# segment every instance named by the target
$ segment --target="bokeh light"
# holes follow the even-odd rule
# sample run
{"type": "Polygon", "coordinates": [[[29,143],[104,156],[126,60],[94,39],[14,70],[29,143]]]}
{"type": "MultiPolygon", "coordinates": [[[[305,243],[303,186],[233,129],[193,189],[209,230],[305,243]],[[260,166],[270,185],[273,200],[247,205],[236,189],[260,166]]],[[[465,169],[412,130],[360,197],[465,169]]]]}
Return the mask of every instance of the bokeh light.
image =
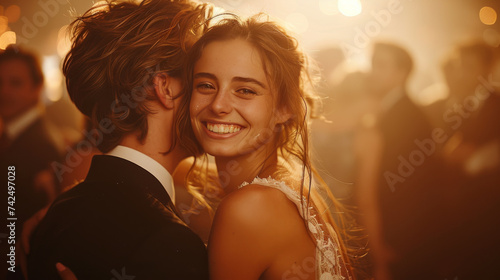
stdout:
{"type": "Polygon", "coordinates": [[[326,15],[335,15],[339,13],[335,0],[319,0],[319,7],[320,11],[326,15]]]}
{"type": "Polygon", "coordinates": [[[496,11],[492,8],[487,6],[480,8],[479,16],[482,23],[486,25],[494,25],[497,19],[497,15],[496,11]]]}
{"type": "Polygon", "coordinates": [[[21,13],[21,10],[19,6],[15,5],[11,5],[5,9],[4,14],[8,19],[9,23],[14,23],[18,21],[20,17],[21,13]]]}
{"type": "Polygon", "coordinates": [[[291,13],[293,14],[289,14],[286,18],[286,22],[288,23],[289,27],[292,31],[297,33],[299,34],[303,33],[308,30],[309,24],[307,17],[300,13],[291,13]]]}
{"type": "Polygon", "coordinates": [[[338,10],[344,15],[350,17],[355,16],[360,14],[362,10],[362,5],[360,1],[361,0],[338,0],[338,10]]]}
{"type": "Polygon", "coordinates": [[[46,88],[45,95],[49,101],[55,102],[61,99],[63,92],[62,87],[63,79],[63,75],[60,69],[60,57],[57,55],[53,55],[51,56],[44,56],[42,60],[42,70],[44,74],[45,80],[45,90],[46,88]]]}
{"type": "Polygon", "coordinates": [[[12,31],[7,31],[0,35],[0,48],[1,50],[5,50],[8,45],[17,43],[16,42],[16,33],[12,31]]]}

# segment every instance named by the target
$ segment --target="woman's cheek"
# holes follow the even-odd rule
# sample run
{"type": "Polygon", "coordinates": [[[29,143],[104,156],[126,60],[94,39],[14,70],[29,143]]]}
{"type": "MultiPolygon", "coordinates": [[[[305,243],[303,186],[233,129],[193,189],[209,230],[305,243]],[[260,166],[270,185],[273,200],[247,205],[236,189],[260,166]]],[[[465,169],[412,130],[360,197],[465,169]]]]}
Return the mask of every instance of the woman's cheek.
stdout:
{"type": "Polygon", "coordinates": [[[195,93],[194,92],[191,99],[190,108],[190,112],[192,117],[196,115],[200,110],[201,105],[200,104],[199,95],[195,93]]]}

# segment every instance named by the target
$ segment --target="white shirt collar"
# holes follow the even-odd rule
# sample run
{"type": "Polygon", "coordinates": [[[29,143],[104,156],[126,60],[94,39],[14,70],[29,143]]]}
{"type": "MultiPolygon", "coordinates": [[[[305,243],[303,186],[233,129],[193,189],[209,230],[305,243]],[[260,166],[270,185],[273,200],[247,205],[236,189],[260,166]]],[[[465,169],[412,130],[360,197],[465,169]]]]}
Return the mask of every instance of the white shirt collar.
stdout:
{"type": "Polygon", "coordinates": [[[35,106],[15,119],[5,124],[5,131],[10,140],[13,141],[21,134],[32,124],[40,117],[41,113],[38,107],[35,106]]]}
{"type": "Polygon", "coordinates": [[[143,153],[131,148],[122,145],[119,145],[106,154],[106,155],[118,157],[129,161],[143,168],[152,174],[162,185],[170,197],[173,203],[175,204],[175,190],[172,176],[162,165],[152,158],[143,153]]]}

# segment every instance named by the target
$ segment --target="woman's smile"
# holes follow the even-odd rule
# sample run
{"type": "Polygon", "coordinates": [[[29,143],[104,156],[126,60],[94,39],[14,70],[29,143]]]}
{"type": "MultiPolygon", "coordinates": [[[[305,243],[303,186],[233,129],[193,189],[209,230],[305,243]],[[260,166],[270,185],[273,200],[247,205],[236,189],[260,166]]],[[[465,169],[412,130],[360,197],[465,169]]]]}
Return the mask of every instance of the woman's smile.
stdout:
{"type": "Polygon", "coordinates": [[[241,126],[232,124],[210,123],[209,123],[207,121],[206,125],[207,129],[211,132],[213,132],[219,134],[232,134],[240,131],[242,128],[241,126]]]}
{"type": "Polygon", "coordinates": [[[245,127],[242,126],[234,123],[223,123],[211,121],[205,121],[207,122],[202,122],[204,125],[204,131],[208,137],[212,138],[213,139],[226,139],[231,138],[239,134],[245,127]]]}

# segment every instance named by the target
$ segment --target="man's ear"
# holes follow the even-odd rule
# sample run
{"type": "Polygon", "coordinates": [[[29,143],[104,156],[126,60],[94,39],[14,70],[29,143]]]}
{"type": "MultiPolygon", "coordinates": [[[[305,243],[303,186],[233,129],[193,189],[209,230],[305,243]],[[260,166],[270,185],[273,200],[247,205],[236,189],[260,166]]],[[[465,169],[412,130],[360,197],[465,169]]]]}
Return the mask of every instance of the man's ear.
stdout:
{"type": "Polygon", "coordinates": [[[167,73],[162,72],[154,75],[153,81],[155,93],[160,103],[164,105],[168,109],[174,109],[174,98],[176,93],[172,90],[173,80],[174,78],[168,75],[167,73]]]}

